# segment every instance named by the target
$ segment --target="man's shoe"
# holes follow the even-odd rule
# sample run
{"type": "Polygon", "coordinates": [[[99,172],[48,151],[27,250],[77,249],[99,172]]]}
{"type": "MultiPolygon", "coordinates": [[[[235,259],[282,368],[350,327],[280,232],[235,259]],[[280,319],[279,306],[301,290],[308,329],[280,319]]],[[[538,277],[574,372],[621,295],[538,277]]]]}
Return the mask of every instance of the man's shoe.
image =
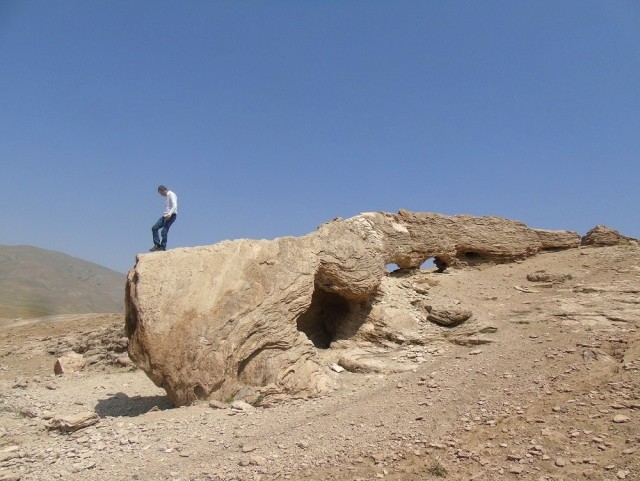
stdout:
{"type": "Polygon", "coordinates": [[[162,250],[160,246],[159,245],[155,245],[150,249],[148,250],[151,252],[162,250]]]}

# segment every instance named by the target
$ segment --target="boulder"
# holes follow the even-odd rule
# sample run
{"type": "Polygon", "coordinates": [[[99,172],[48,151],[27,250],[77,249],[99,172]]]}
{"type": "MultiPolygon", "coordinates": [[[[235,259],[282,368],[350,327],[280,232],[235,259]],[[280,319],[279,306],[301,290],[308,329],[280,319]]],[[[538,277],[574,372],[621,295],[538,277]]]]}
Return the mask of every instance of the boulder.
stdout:
{"type": "Polygon", "coordinates": [[[472,311],[461,307],[449,306],[451,307],[431,307],[428,309],[429,313],[427,319],[430,321],[440,325],[449,327],[458,325],[466,321],[472,317],[472,311]]]}
{"type": "Polygon", "coordinates": [[[586,246],[592,246],[596,247],[611,246],[622,244],[626,244],[636,240],[622,235],[616,230],[602,225],[598,225],[587,232],[587,233],[581,240],[581,245],[586,246]]]}
{"type": "Polygon", "coordinates": [[[550,230],[539,229],[535,229],[535,232],[541,244],[541,250],[550,251],[567,249],[572,248],[577,248],[580,244],[580,237],[574,232],[550,230]]]}
{"type": "Polygon", "coordinates": [[[338,366],[346,370],[351,372],[362,373],[377,373],[382,372],[382,369],[370,363],[367,363],[350,358],[341,357],[338,362],[338,366]]]}
{"type": "MultiPolygon", "coordinates": [[[[578,234],[566,231],[538,231],[519,222],[497,217],[450,216],[402,211],[397,214],[381,213],[364,213],[348,219],[338,219],[322,225],[314,232],[302,237],[285,237],[272,240],[233,240],[207,246],[174,249],[164,252],[140,254],[128,276],[125,299],[129,357],[159,386],[163,387],[174,404],[178,407],[200,399],[225,401],[236,397],[241,392],[254,392],[265,406],[275,399],[320,395],[332,388],[335,376],[320,359],[319,352],[331,347],[334,342],[356,339],[361,326],[372,324],[370,316],[376,304],[381,302],[379,288],[389,265],[395,264],[402,270],[418,269],[427,259],[433,259],[440,270],[523,259],[544,250],[575,247],[580,243],[578,234]]],[[[375,319],[376,330],[385,319],[375,319]]],[[[387,332],[387,342],[396,338],[387,332]]]]}
{"type": "Polygon", "coordinates": [[[74,352],[70,352],[62,356],[57,359],[54,365],[54,373],[57,375],[69,374],[69,373],[81,371],[86,365],[86,361],[83,355],[74,352]]]}
{"type": "Polygon", "coordinates": [[[49,423],[48,428],[51,430],[55,430],[68,433],[77,431],[92,425],[96,424],[100,421],[100,417],[94,412],[85,412],[67,416],[55,416],[49,423]]]}

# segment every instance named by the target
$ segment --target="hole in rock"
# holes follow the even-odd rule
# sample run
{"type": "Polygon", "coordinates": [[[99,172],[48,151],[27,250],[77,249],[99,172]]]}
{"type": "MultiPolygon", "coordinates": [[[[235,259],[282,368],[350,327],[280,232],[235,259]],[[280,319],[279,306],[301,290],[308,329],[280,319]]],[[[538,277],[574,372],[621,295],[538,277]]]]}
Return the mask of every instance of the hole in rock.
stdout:
{"type": "Polygon", "coordinates": [[[329,348],[332,342],[339,338],[347,338],[355,334],[366,316],[362,304],[355,301],[348,300],[337,294],[317,289],[313,293],[310,307],[297,319],[297,329],[305,334],[317,348],[324,349],[329,348]]]}
{"type": "Polygon", "coordinates": [[[398,265],[394,263],[391,263],[386,265],[386,271],[390,273],[396,271],[400,269],[398,265]]]}
{"type": "Polygon", "coordinates": [[[435,258],[430,258],[426,260],[421,264],[420,269],[425,270],[432,270],[436,269],[435,258]]]}
{"type": "Polygon", "coordinates": [[[487,262],[491,260],[490,257],[483,254],[479,252],[473,251],[460,251],[457,253],[457,257],[467,264],[471,266],[476,266],[487,262]]]}
{"type": "Polygon", "coordinates": [[[448,265],[447,263],[440,258],[439,257],[435,257],[434,259],[434,263],[437,269],[436,272],[441,273],[442,273],[447,269],[448,265]]]}
{"type": "Polygon", "coordinates": [[[198,400],[203,400],[207,399],[207,393],[205,389],[199,384],[194,387],[194,394],[198,400]]]}

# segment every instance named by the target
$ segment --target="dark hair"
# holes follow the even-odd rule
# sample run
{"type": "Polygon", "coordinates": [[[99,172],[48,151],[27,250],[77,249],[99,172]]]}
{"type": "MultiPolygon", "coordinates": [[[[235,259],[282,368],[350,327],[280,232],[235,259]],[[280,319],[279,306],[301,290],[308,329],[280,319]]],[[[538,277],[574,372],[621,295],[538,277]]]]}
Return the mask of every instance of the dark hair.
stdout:
{"type": "Polygon", "coordinates": [[[157,190],[160,191],[167,191],[168,189],[163,185],[159,185],[157,190]]]}

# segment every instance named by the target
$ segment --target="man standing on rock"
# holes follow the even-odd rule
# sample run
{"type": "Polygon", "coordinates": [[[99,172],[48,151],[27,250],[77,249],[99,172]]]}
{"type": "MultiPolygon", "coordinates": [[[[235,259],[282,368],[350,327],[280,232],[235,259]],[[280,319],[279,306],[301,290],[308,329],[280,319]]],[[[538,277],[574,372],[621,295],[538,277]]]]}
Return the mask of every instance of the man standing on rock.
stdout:
{"type": "Polygon", "coordinates": [[[167,189],[164,185],[160,185],[157,189],[159,194],[165,197],[165,208],[164,213],[152,227],[152,232],[154,245],[149,251],[165,251],[166,249],[168,232],[170,227],[176,219],[177,215],[177,197],[175,193],[167,189]],[[161,237],[159,237],[158,232],[161,228],[161,237]]]}

